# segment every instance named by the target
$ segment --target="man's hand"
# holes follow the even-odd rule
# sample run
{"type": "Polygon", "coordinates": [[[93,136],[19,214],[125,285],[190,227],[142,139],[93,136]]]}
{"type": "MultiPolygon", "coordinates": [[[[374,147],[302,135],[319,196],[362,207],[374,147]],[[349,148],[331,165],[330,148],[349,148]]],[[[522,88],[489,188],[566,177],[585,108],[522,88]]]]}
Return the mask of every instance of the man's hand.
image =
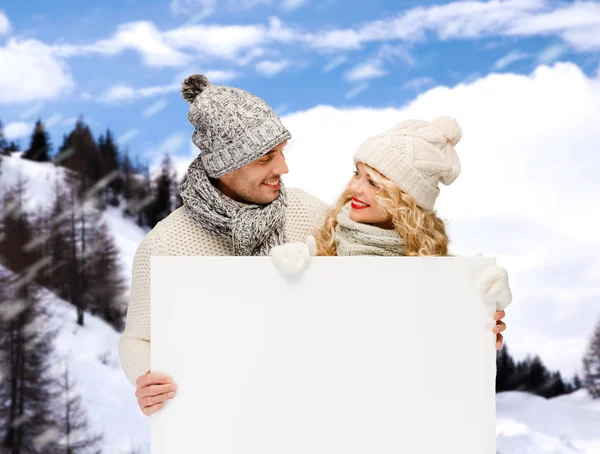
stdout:
{"type": "Polygon", "coordinates": [[[137,388],[135,394],[138,404],[144,415],[149,416],[158,411],[164,406],[165,401],[174,397],[177,386],[168,375],[147,371],[147,373],[139,377],[136,381],[137,388]]]}
{"type": "Polygon", "coordinates": [[[499,334],[506,329],[506,324],[500,320],[505,317],[505,311],[496,311],[494,315],[494,320],[496,320],[496,325],[493,327],[492,331],[497,334],[496,341],[496,347],[499,351],[501,349],[503,341],[503,334],[499,334]]]}

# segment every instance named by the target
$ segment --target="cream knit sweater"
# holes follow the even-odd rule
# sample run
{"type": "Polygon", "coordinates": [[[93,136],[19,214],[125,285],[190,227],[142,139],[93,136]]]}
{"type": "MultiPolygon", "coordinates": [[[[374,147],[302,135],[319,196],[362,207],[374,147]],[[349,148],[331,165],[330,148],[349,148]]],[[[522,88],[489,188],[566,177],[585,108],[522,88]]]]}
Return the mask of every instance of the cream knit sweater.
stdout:
{"type": "MultiPolygon", "coordinates": [[[[233,252],[229,241],[209,233],[196,224],[181,206],[156,225],[144,238],[136,250],[132,267],[131,293],[127,313],[126,326],[119,342],[119,354],[122,367],[128,379],[134,387],[138,377],[150,370],[150,256],[232,256],[233,252]]],[[[312,234],[322,225],[328,207],[325,203],[299,189],[288,189],[288,208],[285,228],[288,242],[305,241],[307,236],[312,234]]]]}

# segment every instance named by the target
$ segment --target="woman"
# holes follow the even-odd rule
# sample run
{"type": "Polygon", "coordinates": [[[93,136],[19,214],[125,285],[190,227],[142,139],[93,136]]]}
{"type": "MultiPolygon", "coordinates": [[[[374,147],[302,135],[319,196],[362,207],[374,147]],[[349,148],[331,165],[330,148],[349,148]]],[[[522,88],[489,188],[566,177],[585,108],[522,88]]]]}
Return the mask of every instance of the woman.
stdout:
{"type": "MultiPolygon", "coordinates": [[[[404,121],[387,131],[365,140],[353,157],[356,168],[347,188],[327,214],[323,227],[306,244],[292,243],[272,248],[271,253],[277,265],[285,272],[296,273],[308,264],[309,250],[321,256],[377,255],[382,256],[449,256],[448,249],[449,240],[444,221],[437,216],[434,207],[439,192],[438,183],[448,185],[455,181],[461,170],[460,161],[454,148],[461,139],[461,128],[454,118],[443,116],[431,123],[420,120],[404,121]]],[[[504,310],[512,301],[506,269],[493,265],[482,274],[480,284],[486,297],[496,302],[497,311],[494,317],[498,324],[492,329],[497,335],[497,349],[502,345],[502,332],[507,327],[500,319],[504,317],[504,310]]]]}

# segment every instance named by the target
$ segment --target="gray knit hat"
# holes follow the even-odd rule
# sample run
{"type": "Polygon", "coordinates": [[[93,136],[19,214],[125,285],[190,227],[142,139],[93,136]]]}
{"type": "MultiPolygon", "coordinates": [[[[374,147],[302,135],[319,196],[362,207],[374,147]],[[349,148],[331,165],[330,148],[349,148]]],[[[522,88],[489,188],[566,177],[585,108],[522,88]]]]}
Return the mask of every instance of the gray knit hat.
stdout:
{"type": "Polygon", "coordinates": [[[382,133],[365,140],[353,157],[355,163],[362,162],[377,170],[398,185],[400,189],[414,197],[418,205],[427,210],[432,210],[440,191],[438,183],[449,185],[454,182],[461,172],[460,160],[454,148],[462,138],[462,132],[457,120],[448,116],[442,116],[431,122],[420,120],[407,120],[382,133]]]}
{"type": "Polygon", "coordinates": [[[186,101],[190,103],[188,118],[195,129],[191,140],[200,150],[200,157],[208,175],[213,178],[217,178],[225,174],[242,167],[263,155],[284,141],[291,138],[290,132],[286,129],[270,107],[261,99],[254,95],[241,89],[224,86],[212,85],[204,75],[195,74],[186,78],[182,84],[181,94],[186,101]]]}

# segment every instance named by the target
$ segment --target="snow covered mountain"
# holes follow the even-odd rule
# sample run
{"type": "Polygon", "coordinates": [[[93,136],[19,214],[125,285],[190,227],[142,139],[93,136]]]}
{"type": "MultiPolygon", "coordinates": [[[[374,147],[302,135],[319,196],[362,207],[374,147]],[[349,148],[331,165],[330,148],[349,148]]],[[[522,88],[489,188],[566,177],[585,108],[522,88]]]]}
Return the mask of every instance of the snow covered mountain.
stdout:
{"type": "MultiPolygon", "coordinates": [[[[86,314],[84,327],[77,325],[74,306],[45,290],[42,296],[43,304],[51,310],[53,323],[61,328],[55,341],[56,351],[69,362],[75,375],[87,413],[91,431],[104,433],[104,451],[113,454],[150,453],[150,419],[142,414],[137,405],[133,389],[121,369],[118,354],[119,333],[98,317],[86,314]]],[[[600,401],[593,401],[584,389],[572,394],[548,400],[525,393],[515,392],[500,393],[497,397],[497,422],[498,452],[502,454],[531,454],[535,453],[568,454],[600,454],[600,401]]],[[[17,154],[3,159],[0,180],[0,191],[15,183],[19,173],[28,180],[27,191],[28,209],[33,213],[51,203],[52,193],[49,189],[56,177],[60,177],[63,171],[49,163],[36,163],[20,159],[17,154]]],[[[130,220],[123,217],[119,208],[109,207],[102,214],[119,249],[123,276],[128,286],[134,253],[146,231],[130,220]]]]}

